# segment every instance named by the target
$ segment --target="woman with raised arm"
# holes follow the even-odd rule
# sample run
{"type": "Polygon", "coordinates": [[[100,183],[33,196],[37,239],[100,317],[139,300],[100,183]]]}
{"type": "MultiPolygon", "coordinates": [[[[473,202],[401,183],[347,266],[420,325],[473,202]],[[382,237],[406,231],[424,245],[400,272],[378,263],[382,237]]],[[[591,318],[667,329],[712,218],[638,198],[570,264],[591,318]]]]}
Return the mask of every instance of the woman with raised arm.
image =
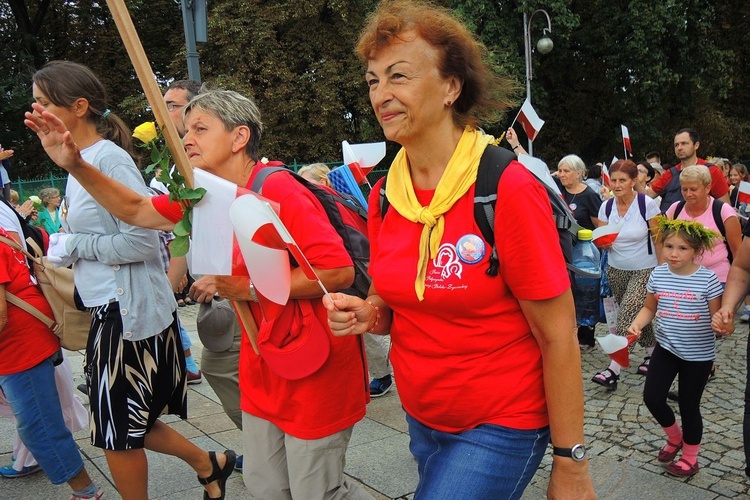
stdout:
{"type": "MultiPolygon", "coordinates": [[[[72,233],[57,233],[50,236],[49,260],[63,266],[74,264],[75,283],[83,303],[92,313],[92,324],[86,349],[85,372],[90,403],[92,445],[103,449],[116,486],[123,499],[148,499],[148,466],[144,448],[179,457],[194,469],[205,488],[204,498],[224,498],[225,483],[234,468],[235,453],[229,449],[223,453],[205,452],[158,418],[165,411],[187,419],[186,375],[184,355],[177,324],[171,288],[161,267],[157,232],[132,226],[106,211],[73,177],[69,177],[66,192],[68,199],[67,223],[72,233]]],[[[53,160],[74,153],[76,161],[84,162],[103,177],[120,183],[143,195],[147,193],[144,181],[130,154],[130,131],[108,108],[105,90],[96,76],[86,66],[66,61],[52,61],[34,74],[33,81],[34,113],[26,113],[26,123],[36,131],[53,160]]]]}

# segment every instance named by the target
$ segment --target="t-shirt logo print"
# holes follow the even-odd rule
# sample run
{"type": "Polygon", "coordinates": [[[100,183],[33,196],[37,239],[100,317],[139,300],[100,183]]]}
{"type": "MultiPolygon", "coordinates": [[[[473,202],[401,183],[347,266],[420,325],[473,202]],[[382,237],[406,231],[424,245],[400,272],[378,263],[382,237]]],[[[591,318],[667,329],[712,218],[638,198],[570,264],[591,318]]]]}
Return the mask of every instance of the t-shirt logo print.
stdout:
{"type": "Polygon", "coordinates": [[[441,269],[441,279],[449,279],[451,275],[455,275],[460,279],[462,274],[463,266],[457,254],[455,245],[448,243],[444,243],[439,248],[437,255],[433,260],[433,266],[437,269],[441,269]]]}

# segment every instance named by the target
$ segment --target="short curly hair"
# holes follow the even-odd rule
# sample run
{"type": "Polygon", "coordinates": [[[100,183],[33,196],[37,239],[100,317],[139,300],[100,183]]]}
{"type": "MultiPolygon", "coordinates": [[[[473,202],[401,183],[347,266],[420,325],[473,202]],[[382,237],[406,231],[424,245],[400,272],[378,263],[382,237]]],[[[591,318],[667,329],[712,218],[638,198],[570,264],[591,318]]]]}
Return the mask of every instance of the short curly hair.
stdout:
{"type": "Polygon", "coordinates": [[[402,40],[401,35],[407,31],[414,31],[439,52],[437,66],[442,78],[457,77],[462,83],[461,93],[452,107],[455,121],[458,125],[477,125],[481,119],[493,120],[500,113],[513,106],[512,96],[518,91],[517,83],[512,79],[494,74],[485,60],[487,51],[484,46],[451,11],[425,0],[384,0],[369,17],[366,25],[360,35],[356,48],[357,55],[365,63],[374,57],[379,50],[397,40],[402,40]]]}

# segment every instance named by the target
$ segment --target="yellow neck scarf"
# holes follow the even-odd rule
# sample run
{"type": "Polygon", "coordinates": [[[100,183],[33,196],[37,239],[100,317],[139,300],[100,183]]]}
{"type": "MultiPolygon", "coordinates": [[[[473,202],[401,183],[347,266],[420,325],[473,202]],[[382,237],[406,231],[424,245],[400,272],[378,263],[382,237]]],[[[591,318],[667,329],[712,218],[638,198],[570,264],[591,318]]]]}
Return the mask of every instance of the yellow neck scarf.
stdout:
{"type": "Polygon", "coordinates": [[[424,299],[425,283],[428,258],[435,258],[444,233],[444,215],[469,189],[476,181],[479,162],[486,146],[494,140],[492,136],[483,134],[475,129],[467,126],[464,131],[452,156],[438,184],[429,206],[423,208],[417,199],[412,182],[406,151],[402,147],[391,165],[386,186],[386,196],[390,204],[405,218],[424,225],[420,238],[418,263],[415,290],[420,301],[424,299]]]}

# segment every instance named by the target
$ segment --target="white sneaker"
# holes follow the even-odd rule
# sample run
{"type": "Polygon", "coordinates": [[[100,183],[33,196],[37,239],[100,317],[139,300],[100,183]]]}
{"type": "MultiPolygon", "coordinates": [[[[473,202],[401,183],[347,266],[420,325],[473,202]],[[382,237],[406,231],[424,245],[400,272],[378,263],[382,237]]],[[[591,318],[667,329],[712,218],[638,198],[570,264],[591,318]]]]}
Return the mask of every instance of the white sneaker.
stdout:
{"type": "Polygon", "coordinates": [[[750,322],[750,309],[747,308],[746,307],[740,317],[740,321],[746,323],[750,322]]]}

